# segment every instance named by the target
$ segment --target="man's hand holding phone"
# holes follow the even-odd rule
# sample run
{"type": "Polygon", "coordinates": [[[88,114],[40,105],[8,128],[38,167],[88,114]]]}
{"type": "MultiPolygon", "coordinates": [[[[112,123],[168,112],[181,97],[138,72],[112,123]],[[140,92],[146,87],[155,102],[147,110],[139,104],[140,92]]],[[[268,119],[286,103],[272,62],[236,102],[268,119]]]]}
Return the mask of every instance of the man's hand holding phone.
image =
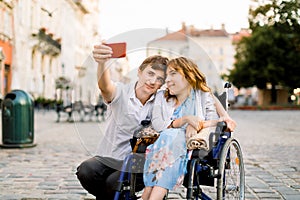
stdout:
{"type": "Polygon", "coordinates": [[[102,64],[106,62],[109,58],[121,58],[126,56],[126,43],[124,42],[120,43],[101,43],[100,45],[96,45],[94,46],[93,55],[94,60],[100,64],[102,64]]]}
{"type": "Polygon", "coordinates": [[[113,54],[112,52],[112,58],[121,58],[126,56],[126,43],[124,42],[121,42],[117,43],[104,43],[104,45],[109,46],[112,50],[113,54]]]}

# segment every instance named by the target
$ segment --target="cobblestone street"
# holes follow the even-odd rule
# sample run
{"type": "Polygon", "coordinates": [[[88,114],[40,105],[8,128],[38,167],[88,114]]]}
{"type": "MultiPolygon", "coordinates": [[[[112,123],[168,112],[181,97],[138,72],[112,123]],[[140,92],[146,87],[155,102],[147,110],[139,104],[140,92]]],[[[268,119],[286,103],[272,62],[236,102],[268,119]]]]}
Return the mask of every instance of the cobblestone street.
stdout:
{"type": "MultiPolygon", "coordinates": [[[[75,123],[66,122],[66,116],[62,116],[62,119],[60,123],[55,122],[57,116],[54,111],[35,111],[35,132],[34,132],[36,147],[19,149],[0,149],[0,200],[57,200],[70,199],[74,200],[95,199],[84,190],[83,190],[75,175],[76,168],[79,163],[93,155],[99,141],[103,134],[104,123],[92,121],[81,122],[75,117],[75,123]]],[[[238,125],[234,135],[240,143],[242,148],[244,159],[246,175],[246,199],[279,199],[296,200],[300,199],[300,128],[298,125],[300,118],[300,111],[249,111],[231,110],[230,115],[237,121],[238,125]]],[[[171,192],[169,196],[173,199],[185,199],[184,189],[175,192],[171,192]]]]}

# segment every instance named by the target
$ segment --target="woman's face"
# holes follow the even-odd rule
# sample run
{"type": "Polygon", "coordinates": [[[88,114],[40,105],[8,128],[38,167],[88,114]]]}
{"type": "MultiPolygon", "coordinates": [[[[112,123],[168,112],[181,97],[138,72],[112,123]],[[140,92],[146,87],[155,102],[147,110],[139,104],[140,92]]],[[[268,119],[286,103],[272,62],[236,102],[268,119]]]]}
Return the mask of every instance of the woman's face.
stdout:
{"type": "Polygon", "coordinates": [[[167,88],[169,89],[169,93],[172,95],[177,95],[175,96],[185,93],[190,87],[189,82],[186,80],[184,76],[173,68],[172,67],[168,67],[167,70],[167,75],[166,80],[167,88]]]}

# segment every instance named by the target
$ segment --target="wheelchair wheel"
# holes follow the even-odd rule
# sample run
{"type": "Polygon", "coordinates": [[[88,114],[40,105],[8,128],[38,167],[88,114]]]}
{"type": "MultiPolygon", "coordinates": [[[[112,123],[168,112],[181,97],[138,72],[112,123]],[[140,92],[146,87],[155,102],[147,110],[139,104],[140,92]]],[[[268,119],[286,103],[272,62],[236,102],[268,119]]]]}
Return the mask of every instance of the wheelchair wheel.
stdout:
{"type": "Polygon", "coordinates": [[[243,158],[241,149],[238,141],[232,138],[229,138],[224,145],[220,156],[219,169],[220,178],[217,181],[217,200],[231,199],[235,199],[244,200],[245,198],[245,176],[243,158]]]}

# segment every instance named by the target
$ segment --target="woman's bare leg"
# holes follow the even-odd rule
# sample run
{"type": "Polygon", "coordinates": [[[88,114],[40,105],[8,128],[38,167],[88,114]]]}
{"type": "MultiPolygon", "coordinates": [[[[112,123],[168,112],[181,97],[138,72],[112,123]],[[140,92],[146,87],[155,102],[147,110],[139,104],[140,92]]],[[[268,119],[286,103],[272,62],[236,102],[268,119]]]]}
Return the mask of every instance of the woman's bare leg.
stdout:
{"type": "Polygon", "coordinates": [[[142,200],[148,200],[152,191],[153,188],[151,187],[145,187],[142,195],[142,200]]]}
{"type": "Polygon", "coordinates": [[[167,189],[157,186],[154,186],[150,195],[150,196],[149,200],[163,200],[164,197],[167,193],[167,189]]]}

